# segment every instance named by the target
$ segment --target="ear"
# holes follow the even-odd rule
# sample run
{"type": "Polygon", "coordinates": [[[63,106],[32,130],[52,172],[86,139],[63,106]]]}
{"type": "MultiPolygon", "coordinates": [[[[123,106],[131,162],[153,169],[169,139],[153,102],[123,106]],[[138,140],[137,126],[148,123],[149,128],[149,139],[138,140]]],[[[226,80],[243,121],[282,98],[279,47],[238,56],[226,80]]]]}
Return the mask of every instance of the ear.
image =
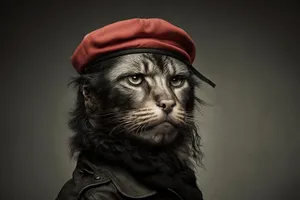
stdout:
{"type": "Polygon", "coordinates": [[[89,113],[95,111],[97,107],[98,106],[96,97],[93,91],[92,90],[91,86],[87,84],[84,84],[82,87],[82,92],[84,99],[84,104],[86,108],[86,111],[89,113]]]}
{"type": "Polygon", "coordinates": [[[87,101],[91,98],[91,87],[89,85],[85,84],[82,86],[82,93],[86,102],[87,101]]]}

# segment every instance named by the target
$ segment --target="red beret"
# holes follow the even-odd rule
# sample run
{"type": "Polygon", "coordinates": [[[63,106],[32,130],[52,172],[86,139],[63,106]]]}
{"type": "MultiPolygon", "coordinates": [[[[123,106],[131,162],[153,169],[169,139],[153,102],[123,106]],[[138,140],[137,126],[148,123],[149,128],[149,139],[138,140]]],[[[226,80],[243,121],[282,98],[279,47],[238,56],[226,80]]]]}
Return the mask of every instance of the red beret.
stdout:
{"type": "Polygon", "coordinates": [[[196,49],[193,41],[189,35],[182,29],[164,20],[156,18],[144,19],[137,18],[133,19],[130,19],[117,22],[107,25],[90,33],[85,36],[75,51],[71,58],[72,65],[78,73],[83,73],[87,71],[92,63],[102,61],[109,58],[132,53],[158,53],[176,57],[189,65],[197,76],[211,85],[215,88],[215,84],[205,77],[192,66],[192,64],[195,58],[196,49]]]}

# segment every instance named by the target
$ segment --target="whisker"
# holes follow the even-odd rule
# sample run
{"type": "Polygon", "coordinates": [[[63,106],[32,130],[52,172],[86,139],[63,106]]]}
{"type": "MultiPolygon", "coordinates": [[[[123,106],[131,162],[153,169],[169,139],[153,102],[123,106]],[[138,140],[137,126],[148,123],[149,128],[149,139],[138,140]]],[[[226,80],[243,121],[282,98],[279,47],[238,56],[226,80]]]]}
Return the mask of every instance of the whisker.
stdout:
{"type": "Polygon", "coordinates": [[[150,120],[145,120],[141,123],[137,123],[137,125],[148,123],[155,121],[155,119],[148,119],[150,120]]]}
{"type": "Polygon", "coordinates": [[[143,111],[141,112],[146,111],[151,111],[153,109],[149,108],[143,108],[135,110],[136,112],[143,111]]]}
{"type": "Polygon", "coordinates": [[[153,109],[147,108],[145,108],[143,109],[134,110],[136,109],[130,109],[117,111],[103,112],[96,115],[100,117],[101,117],[118,114],[126,114],[131,112],[144,114],[144,112],[147,112],[148,114],[149,112],[146,111],[152,111],[152,112],[149,113],[153,114],[155,113],[152,110],[153,109]]]}
{"type": "Polygon", "coordinates": [[[131,109],[126,109],[128,110],[123,110],[113,111],[105,112],[101,112],[101,114],[105,114],[116,113],[121,113],[134,111],[131,109]]]}
{"type": "Polygon", "coordinates": [[[143,122],[144,121],[152,118],[152,119],[158,116],[156,115],[151,115],[153,116],[149,116],[136,118],[129,116],[122,118],[128,120],[129,121],[133,121],[138,122],[142,121],[143,122]]]}
{"type": "MultiPolygon", "coordinates": [[[[132,125],[128,127],[130,128],[126,128],[129,133],[131,133],[136,129],[139,127],[139,126],[135,124],[130,124],[132,125]]],[[[125,127],[126,127],[126,126],[125,125],[125,127]]]]}
{"type": "Polygon", "coordinates": [[[137,117],[142,116],[153,115],[156,113],[152,112],[150,113],[148,112],[144,113],[134,113],[129,116],[133,116],[137,117]]]}
{"type": "Polygon", "coordinates": [[[126,124],[125,124],[123,128],[125,129],[123,131],[131,132],[132,131],[136,128],[136,124],[128,123],[126,124]]]}
{"type": "Polygon", "coordinates": [[[120,123],[120,124],[114,127],[109,133],[109,135],[112,135],[113,133],[118,127],[123,126],[124,126],[124,123],[120,123]]]}
{"type": "Polygon", "coordinates": [[[186,112],[182,111],[178,111],[178,114],[186,115],[186,112]]]}
{"type": "Polygon", "coordinates": [[[135,131],[135,135],[138,135],[142,132],[138,132],[142,129],[143,125],[139,125],[141,126],[138,126],[137,130],[135,131]]]}
{"type": "Polygon", "coordinates": [[[151,122],[156,121],[153,119],[149,119],[147,120],[141,121],[133,124],[128,128],[127,129],[128,133],[129,132],[133,131],[140,126],[147,125],[151,122]]]}
{"type": "Polygon", "coordinates": [[[140,133],[144,132],[145,129],[149,123],[145,123],[142,127],[140,133]]]}

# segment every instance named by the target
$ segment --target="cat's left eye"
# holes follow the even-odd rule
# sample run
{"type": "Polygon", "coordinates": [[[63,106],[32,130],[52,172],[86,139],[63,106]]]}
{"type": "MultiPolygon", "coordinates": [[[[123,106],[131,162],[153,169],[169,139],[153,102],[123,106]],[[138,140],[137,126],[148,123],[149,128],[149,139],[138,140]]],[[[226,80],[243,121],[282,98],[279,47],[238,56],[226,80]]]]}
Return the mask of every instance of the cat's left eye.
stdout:
{"type": "Polygon", "coordinates": [[[129,83],[136,86],[142,83],[143,81],[143,76],[139,74],[136,74],[132,75],[127,77],[129,78],[127,78],[129,83]]]}
{"type": "Polygon", "coordinates": [[[185,81],[185,79],[184,78],[179,76],[174,76],[176,77],[172,77],[170,81],[171,86],[175,87],[179,88],[177,87],[182,87],[184,85],[185,81]]]}

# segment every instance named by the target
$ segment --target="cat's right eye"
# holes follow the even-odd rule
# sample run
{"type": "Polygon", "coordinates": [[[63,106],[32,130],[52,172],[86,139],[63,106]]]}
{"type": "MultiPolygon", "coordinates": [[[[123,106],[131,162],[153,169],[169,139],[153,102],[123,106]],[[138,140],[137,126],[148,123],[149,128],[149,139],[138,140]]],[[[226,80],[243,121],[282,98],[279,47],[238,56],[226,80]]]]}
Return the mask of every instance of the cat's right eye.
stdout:
{"type": "Polygon", "coordinates": [[[130,84],[135,86],[140,85],[143,81],[143,76],[140,74],[133,74],[135,75],[128,76],[127,79],[130,84]]]}

